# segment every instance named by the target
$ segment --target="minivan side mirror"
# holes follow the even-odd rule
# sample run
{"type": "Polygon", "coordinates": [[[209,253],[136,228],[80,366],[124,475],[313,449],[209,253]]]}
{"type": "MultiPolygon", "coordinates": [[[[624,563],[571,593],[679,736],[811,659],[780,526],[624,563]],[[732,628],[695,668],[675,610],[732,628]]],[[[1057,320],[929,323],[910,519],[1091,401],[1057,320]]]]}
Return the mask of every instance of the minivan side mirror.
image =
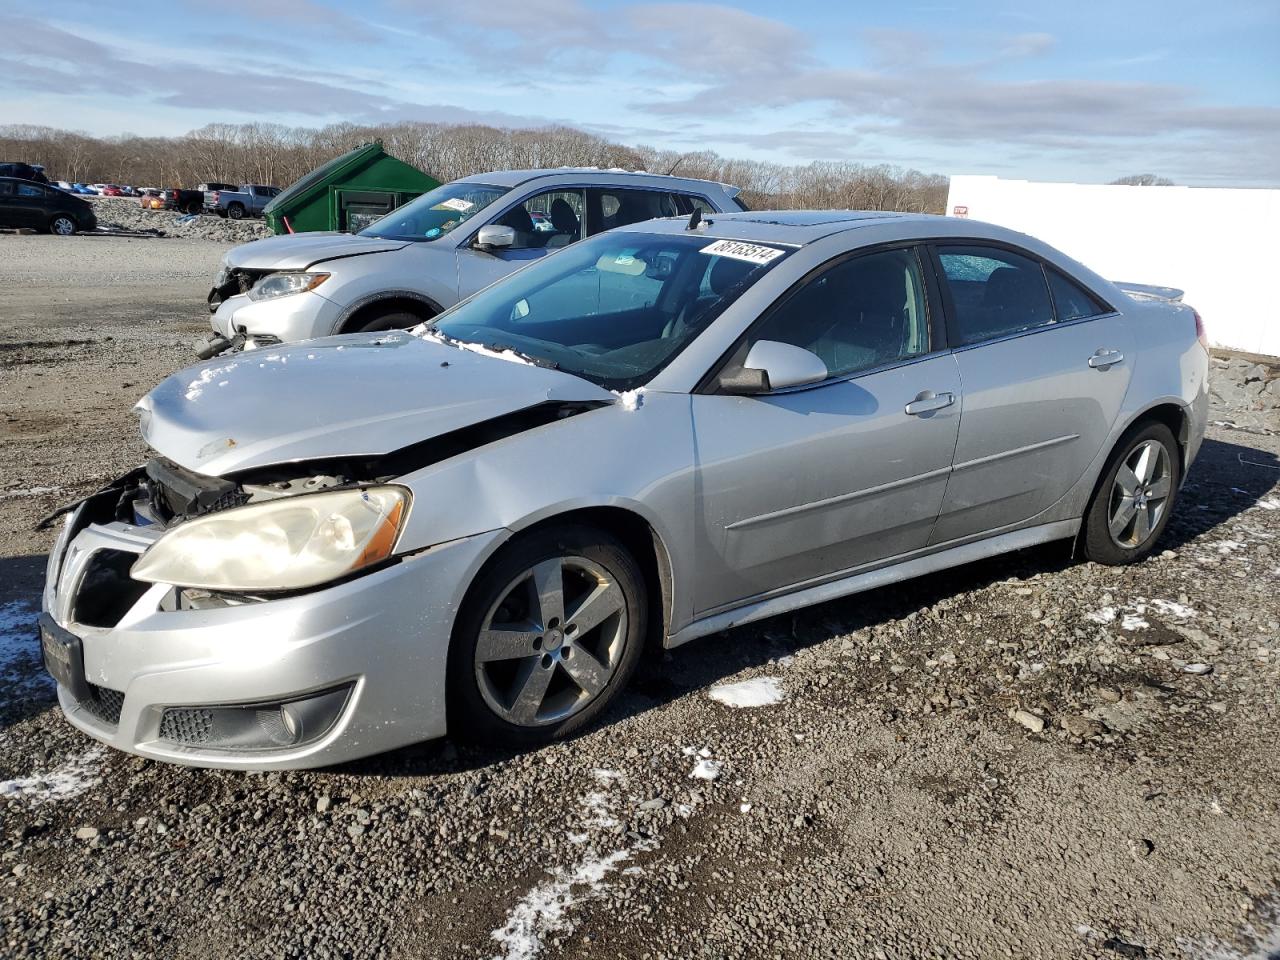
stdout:
{"type": "Polygon", "coordinates": [[[827,366],[817,355],[801,347],[776,341],[760,340],[752,346],[741,366],[727,370],[720,376],[718,386],[722,393],[748,395],[768,392],[774,390],[820,382],[828,378],[827,366]]]}
{"type": "Polygon", "coordinates": [[[489,224],[480,228],[473,245],[476,249],[487,251],[499,248],[508,248],[514,246],[516,239],[516,231],[510,226],[495,224],[489,224]]]}

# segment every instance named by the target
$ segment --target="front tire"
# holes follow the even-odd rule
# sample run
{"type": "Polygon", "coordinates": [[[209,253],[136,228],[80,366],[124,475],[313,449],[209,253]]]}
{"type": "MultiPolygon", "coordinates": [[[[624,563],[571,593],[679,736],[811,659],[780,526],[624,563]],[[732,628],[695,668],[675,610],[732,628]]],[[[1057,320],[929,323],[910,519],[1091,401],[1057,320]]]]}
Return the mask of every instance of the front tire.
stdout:
{"type": "Polygon", "coordinates": [[[376,312],[357,318],[355,322],[349,326],[346,332],[378,332],[396,329],[408,329],[423,323],[426,318],[410,311],[395,309],[388,309],[382,312],[376,312]]]}
{"type": "Polygon", "coordinates": [[[448,664],[450,733],[456,738],[489,746],[535,746],[565,737],[592,722],[629,682],[641,655],[647,629],[648,602],[643,574],[630,554],[615,538],[596,528],[575,524],[536,533],[507,545],[479,575],[469,591],[456,624],[448,664]]]}
{"type": "Polygon", "coordinates": [[[1087,559],[1106,565],[1124,565],[1142,560],[1152,552],[1169,521],[1181,482],[1181,464],[1179,447],[1170,429],[1162,423],[1149,421],[1135,426],[1118,443],[1108,463],[1084,517],[1083,552],[1087,559]]]}
{"type": "Polygon", "coordinates": [[[61,236],[70,236],[75,234],[78,228],[75,219],[63,213],[52,218],[49,225],[50,233],[61,236]]]}

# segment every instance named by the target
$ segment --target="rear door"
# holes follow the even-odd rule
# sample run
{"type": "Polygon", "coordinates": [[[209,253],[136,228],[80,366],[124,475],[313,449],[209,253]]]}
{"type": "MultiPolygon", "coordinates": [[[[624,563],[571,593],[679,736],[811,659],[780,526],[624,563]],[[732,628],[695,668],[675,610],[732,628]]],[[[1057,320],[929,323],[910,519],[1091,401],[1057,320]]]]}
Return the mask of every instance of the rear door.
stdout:
{"type": "Polygon", "coordinates": [[[16,181],[14,187],[13,206],[15,225],[40,229],[46,227],[51,217],[52,206],[49,192],[41,185],[24,181],[16,181]]]}
{"type": "Polygon", "coordinates": [[[17,200],[15,188],[16,181],[9,179],[0,179],[0,226],[12,228],[27,226],[17,200]]]}
{"type": "Polygon", "coordinates": [[[695,605],[699,614],[801,584],[832,578],[850,570],[925,548],[941,506],[960,419],[960,383],[954,358],[945,350],[935,301],[932,311],[918,249],[909,245],[847,256],[816,271],[763,316],[733,353],[741,358],[757,340],[776,340],[806,348],[824,360],[830,375],[822,384],[748,397],[698,393],[691,399],[696,442],[698,563],[695,605]]]}
{"type": "Polygon", "coordinates": [[[1122,317],[1089,291],[1028,252],[1002,245],[975,243],[939,244],[933,247],[947,305],[948,331],[966,396],[953,469],[932,542],[940,543],[1001,528],[1033,518],[1063,498],[1099,453],[1120,410],[1128,388],[1133,359],[1133,341],[1122,317]]]}

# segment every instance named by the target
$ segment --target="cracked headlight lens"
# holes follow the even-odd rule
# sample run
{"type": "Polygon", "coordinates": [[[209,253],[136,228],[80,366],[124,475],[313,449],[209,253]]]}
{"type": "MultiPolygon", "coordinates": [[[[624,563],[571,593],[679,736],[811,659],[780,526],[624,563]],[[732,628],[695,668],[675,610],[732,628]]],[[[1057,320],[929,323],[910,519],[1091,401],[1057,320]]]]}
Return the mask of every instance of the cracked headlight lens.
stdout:
{"type": "Polygon", "coordinates": [[[268,275],[259,281],[246,293],[250,300],[261,301],[299,293],[315,289],[330,277],[330,273],[320,272],[282,272],[268,275]]]}
{"type": "Polygon", "coordinates": [[[333,581],[390,558],[409,508],[410,494],[404,487],[379,486],[292,496],[208,514],[177,526],[152,545],[132,567],[132,576],[139,580],[215,590],[255,592],[303,589],[333,581]]]}

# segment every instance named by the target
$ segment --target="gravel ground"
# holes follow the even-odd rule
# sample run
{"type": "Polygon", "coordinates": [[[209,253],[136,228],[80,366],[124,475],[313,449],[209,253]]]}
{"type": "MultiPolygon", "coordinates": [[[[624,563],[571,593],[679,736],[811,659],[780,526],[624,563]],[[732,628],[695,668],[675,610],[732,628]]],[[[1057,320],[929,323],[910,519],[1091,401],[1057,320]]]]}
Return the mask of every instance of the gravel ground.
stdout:
{"type": "Polygon", "coordinates": [[[60,718],[30,635],[49,537],[31,530],[36,518],[137,462],[144,454],[128,407],[150,385],[191,358],[187,341],[204,323],[203,295],[224,246],[195,241],[0,237],[0,602],[0,944],[5,956],[649,958],[864,957],[1146,957],[1236,960],[1280,952],[1280,701],[1280,422],[1261,414],[1246,427],[1217,405],[1211,430],[1157,558],[1122,570],[1071,561],[1065,544],[1038,549],[713,636],[648,663],[634,688],[598,726],[571,742],[524,754],[479,753],[436,742],[331,771],[263,774],[191,771],[98,749],[60,718]]]}

